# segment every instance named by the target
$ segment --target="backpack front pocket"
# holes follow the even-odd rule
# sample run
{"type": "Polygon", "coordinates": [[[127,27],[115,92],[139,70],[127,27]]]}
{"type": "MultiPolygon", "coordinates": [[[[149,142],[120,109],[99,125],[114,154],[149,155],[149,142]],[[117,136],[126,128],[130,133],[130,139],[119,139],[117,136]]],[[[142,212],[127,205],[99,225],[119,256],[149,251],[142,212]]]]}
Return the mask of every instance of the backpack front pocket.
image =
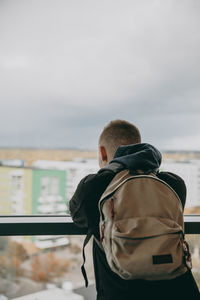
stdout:
{"type": "Polygon", "coordinates": [[[113,223],[111,236],[110,239],[110,254],[107,258],[115,271],[124,279],[135,279],[158,280],[166,279],[176,277],[183,260],[182,239],[182,232],[180,227],[172,220],[150,217],[148,218],[137,218],[118,221],[113,223]]]}

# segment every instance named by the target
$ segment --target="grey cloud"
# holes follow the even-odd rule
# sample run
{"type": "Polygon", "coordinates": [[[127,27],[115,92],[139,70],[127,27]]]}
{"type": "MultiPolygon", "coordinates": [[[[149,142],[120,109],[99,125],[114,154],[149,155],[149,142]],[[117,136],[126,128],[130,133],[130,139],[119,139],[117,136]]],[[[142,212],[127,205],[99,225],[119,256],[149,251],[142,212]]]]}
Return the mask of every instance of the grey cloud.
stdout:
{"type": "MultiPolygon", "coordinates": [[[[1,130],[1,142],[8,143],[8,136],[13,143],[18,145],[27,146],[31,145],[37,147],[75,147],[95,149],[97,144],[98,136],[103,126],[112,119],[120,118],[129,120],[135,124],[140,128],[144,141],[155,144],[160,147],[172,138],[181,137],[198,134],[199,130],[198,126],[199,120],[199,114],[192,113],[188,114],[184,113],[179,113],[177,109],[170,113],[170,111],[167,112],[165,105],[164,107],[154,111],[154,106],[144,109],[148,102],[139,103],[125,103],[122,98],[121,104],[112,105],[108,107],[103,106],[95,108],[91,107],[86,110],[83,105],[79,107],[65,104],[54,101],[46,101],[47,110],[42,110],[37,102],[34,106],[29,106],[27,102],[26,113],[23,121],[21,121],[21,113],[16,118],[16,110],[13,114],[15,117],[11,123],[12,115],[9,114],[4,120],[5,128],[8,128],[6,137],[3,130],[1,130]]],[[[46,107],[43,102],[42,108],[46,107]]],[[[154,105],[157,105],[155,101],[154,105]]],[[[151,101],[149,104],[152,105],[151,101]]]]}
{"type": "Polygon", "coordinates": [[[121,118],[127,119],[140,127],[145,139],[160,146],[164,145],[166,140],[186,137],[199,134],[197,125],[200,115],[199,95],[200,65],[199,55],[200,51],[199,15],[200,5],[198,0],[170,1],[163,2],[154,0],[148,1],[115,1],[111,0],[103,1],[25,0],[0,1],[0,101],[1,105],[0,134],[1,145],[24,145],[62,147],[83,147],[87,140],[87,147],[96,147],[97,139],[100,130],[110,119],[121,118]]]}

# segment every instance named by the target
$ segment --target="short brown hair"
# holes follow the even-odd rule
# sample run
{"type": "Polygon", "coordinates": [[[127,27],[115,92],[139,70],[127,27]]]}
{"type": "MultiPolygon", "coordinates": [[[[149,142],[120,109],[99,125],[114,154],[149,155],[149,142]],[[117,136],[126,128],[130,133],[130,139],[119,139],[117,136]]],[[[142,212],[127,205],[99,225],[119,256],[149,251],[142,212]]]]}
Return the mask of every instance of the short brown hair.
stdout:
{"type": "Polygon", "coordinates": [[[141,143],[141,136],[139,131],[137,127],[134,125],[124,120],[120,120],[118,119],[110,122],[105,126],[99,138],[99,145],[106,147],[112,154],[113,155],[119,146],[124,145],[134,144],[141,143]]]}

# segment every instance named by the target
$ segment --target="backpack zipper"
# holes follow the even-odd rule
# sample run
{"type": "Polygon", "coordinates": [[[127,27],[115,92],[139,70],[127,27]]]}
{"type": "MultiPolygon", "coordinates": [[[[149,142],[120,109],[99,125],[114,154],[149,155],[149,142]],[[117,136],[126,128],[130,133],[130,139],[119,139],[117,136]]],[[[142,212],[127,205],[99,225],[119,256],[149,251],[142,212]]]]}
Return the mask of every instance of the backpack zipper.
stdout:
{"type": "Polygon", "coordinates": [[[110,209],[111,217],[113,220],[115,215],[114,208],[114,200],[113,196],[110,200],[110,209]]]}
{"type": "Polygon", "coordinates": [[[104,237],[105,223],[105,222],[104,220],[101,226],[101,233],[100,237],[101,235],[100,242],[102,244],[104,237]]]}

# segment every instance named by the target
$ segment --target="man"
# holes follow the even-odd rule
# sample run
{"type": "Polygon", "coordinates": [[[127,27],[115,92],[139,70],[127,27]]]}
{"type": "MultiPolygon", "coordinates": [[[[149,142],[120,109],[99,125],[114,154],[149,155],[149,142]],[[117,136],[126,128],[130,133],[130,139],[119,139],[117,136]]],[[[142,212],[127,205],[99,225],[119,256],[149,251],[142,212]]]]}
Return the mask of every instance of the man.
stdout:
{"type": "Polygon", "coordinates": [[[81,227],[88,227],[95,237],[93,243],[93,254],[94,266],[97,294],[97,300],[158,299],[199,299],[199,292],[197,286],[190,270],[175,279],[154,281],[139,280],[125,280],[120,277],[111,270],[107,262],[105,254],[99,246],[100,235],[99,228],[99,217],[98,203],[101,196],[109,184],[116,174],[111,169],[103,167],[117,162],[119,165],[119,172],[121,167],[133,171],[156,172],[157,177],[171,186],[176,192],[180,198],[184,208],[186,197],[186,188],[183,180],[177,175],[167,172],[159,172],[159,167],[161,163],[161,153],[154,147],[145,143],[141,143],[141,136],[137,127],[126,121],[120,120],[116,120],[110,122],[103,130],[99,138],[99,166],[101,168],[97,174],[91,174],[82,179],[78,186],[76,191],[70,202],[70,211],[75,224],[81,227]]]}

